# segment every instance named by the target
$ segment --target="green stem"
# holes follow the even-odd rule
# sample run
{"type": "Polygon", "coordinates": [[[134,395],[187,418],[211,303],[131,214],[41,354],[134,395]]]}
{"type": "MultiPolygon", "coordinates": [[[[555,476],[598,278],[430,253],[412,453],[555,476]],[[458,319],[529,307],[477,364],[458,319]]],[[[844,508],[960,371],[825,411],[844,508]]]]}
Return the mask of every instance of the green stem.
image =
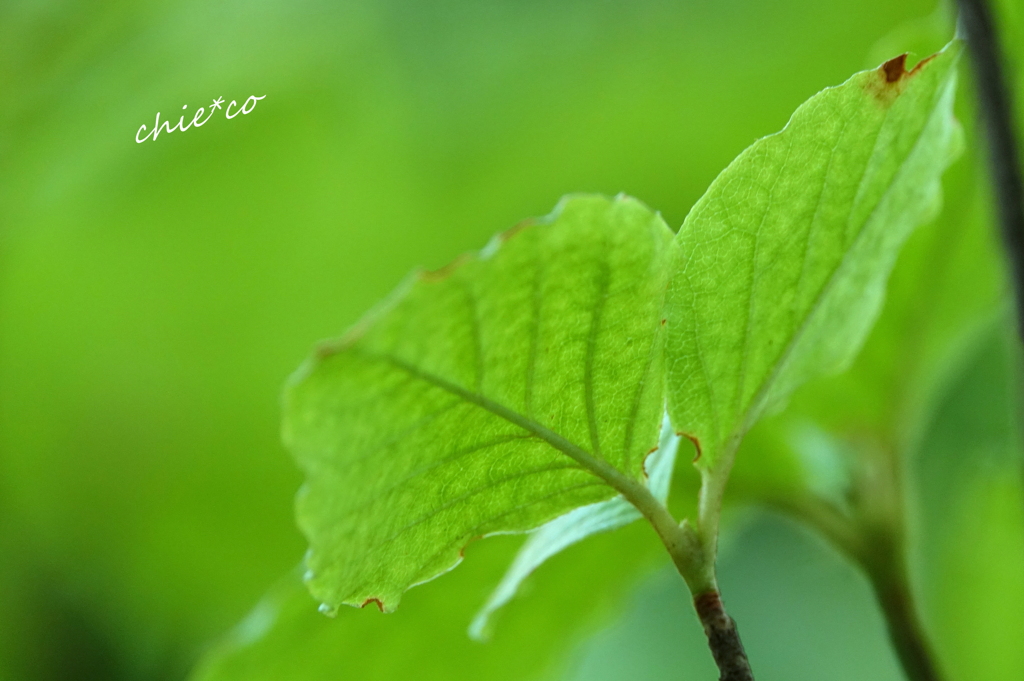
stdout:
{"type": "MultiPolygon", "coordinates": [[[[720,671],[720,681],[755,681],[735,622],[726,612],[719,593],[715,573],[715,552],[716,542],[707,540],[706,527],[696,531],[686,522],[680,524],[674,519],[665,506],[650,494],[646,487],[623,484],[621,490],[626,498],[639,510],[655,530],[694,597],[694,606],[705,632],[712,655],[720,671]]],[[[716,523],[714,538],[718,538],[716,523]]]]}

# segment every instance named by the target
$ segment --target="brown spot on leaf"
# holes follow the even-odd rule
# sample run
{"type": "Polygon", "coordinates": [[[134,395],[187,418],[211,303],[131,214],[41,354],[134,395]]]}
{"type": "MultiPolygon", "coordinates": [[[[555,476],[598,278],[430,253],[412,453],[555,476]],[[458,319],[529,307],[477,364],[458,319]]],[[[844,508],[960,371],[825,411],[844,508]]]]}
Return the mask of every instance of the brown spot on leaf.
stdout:
{"type": "Polygon", "coordinates": [[[667,321],[667,319],[663,318],[660,323],[661,323],[662,326],[666,325],[667,321]]]}
{"type": "Polygon", "coordinates": [[[497,237],[502,243],[508,242],[519,233],[528,227],[533,226],[536,222],[535,218],[530,218],[521,221],[512,227],[498,234],[497,237]]]}
{"type": "Polygon", "coordinates": [[[379,598],[368,598],[361,604],[360,608],[365,608],[368,604],[372,603],[376,604],[380,612],[384,612],[384,606],[382,602],[379,598]]]}
{"type": "Polygon", "coordinates": [[[339,352],[339,347],[340,343],[325,342],[321,342],[314,347],[314,356],[319,360],[324,360],[339,352]]]}
{"type": "Polygon", "coordinates": [[[937,53],[923,59],[911,69],[908,76],[913,76],[918,73],[923,66],[938,56],[938,53],[937,53]]]}
{"type": "Polygon", "coordinates": [[[887,83],[894,83],[900,80],[907,73],[905,65],[908,54],[904,53],[885,62],[880,68],[883,73],[887,83]]]}
{"type": "Polygon", "coordinates": [[[659,450],[658,445],[652,448],[644,455],[642,463],[642,471],[645,479],[650,479],[647,471],[647,459],[653,454],[659,450]]]}
{"type": "Polygon", "coordinates": [[[885,106],[891,104],[904,90],[909,79],[919,73],[921,68],[938,55],[933,55],[920,61],[912,70],[908,71],[906,65],[908,54],[904,53],[885,62],[874,72],[878,74],[877,79],[868,78],[865,86],[878,102],[885,106]]]}
{"type": "Polygon", "coordinates": [[[438,282],[448,278],[461,266],[473,258],[472,254],[463,254],[451,262],[444,266],[435,270],[423,270],[418,275],[420,280],[429,283],[438,282]]]}
{"type": "Polygon", "coordinates": [[[316,360],[322,361],[347,350],[353,346],[364,336],[370,325],[370,320],[364,318],[346,332],[341,338],[319,342],[316,346],[313,353],[316,360]]]}
{"type": "Polygon", "coordinates": [[[677,432],[677,435],[685,437],[692,442],[695,448],[696,452],[693,462],[694,464],[700,459],[702,454],[702,450],[700,442],[698,438],[692,435],[685,433],[681,432],[677,432]]]}
{"type": "Polygon", "coordinates": [[[469,545],[479,540],[483,539],[487,535],[477,535],[469,538],[463,546],[459,550],[459,556],[460,560],[465,559],[465,552],[469,545]]]}

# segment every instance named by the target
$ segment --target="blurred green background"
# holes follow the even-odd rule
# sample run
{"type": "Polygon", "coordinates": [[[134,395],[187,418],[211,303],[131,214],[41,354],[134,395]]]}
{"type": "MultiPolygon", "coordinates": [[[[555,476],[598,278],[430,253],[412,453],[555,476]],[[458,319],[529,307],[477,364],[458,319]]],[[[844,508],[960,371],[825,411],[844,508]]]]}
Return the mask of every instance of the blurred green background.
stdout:
{"type": "MultiPolygon", "coordinates": [[[[717,173],[752,140],[777,130],[806,97],[905,49],[938,49],[953,31],[931,0],[771,0],[525,0],[102,2],[6,0],[0,4],[0,679],[178,679],[301,558],[305,545],[292,523],[292,497],[301,479],[278,440],[279,388],[316,340],[338,334],[416,265],[439,266],[527,216],[546,214],[567,191],[628,192],[658,209],[675,228],[717,173]],[[252,114],[135,144],[137,127],[223,98],[240,100],[266,94],[252,114]]],[[[465,566],[409,599],[392,622],[374,612],[344,612],[334,624],[310,611],[308,627],[363,627],[346,654],[384,660],[378,678],[493,678],[499,666],[509,678],[710,679],[715,675],[683,588],[640,527],[620,537],[601,537],[558,558],[511,615],[500,655],[465,639],[462,628],[506,565],[516,540],[504,537],[474,548],[465,566]],[[595,596],[567,594],[559,578],[597,589],[595,596]],[[552,649],[544,626],[571,632],[552,649]]],[[[899,671],[865,580],[815,536],[779,517],[737,509],[722,559],[722,584],[761,679],[899,679],[899,671]]],[[[983,384],[949,390],[936,442],[953,452],[924,466],[925,501],[949,513],[943,490],[961,478],[955,439],[995,441],[987,470],[1003,497],[978,484],[970,488],[989,502],[991,523],[971,516],[960,537],[988,528],[992,553],[1021,550],[1019,448],[998,438],[1010,427],[975,414],[1011,413],[1006,401],[970,409],[1011,371],[992,369],[983,384]]],[[[349,636],[328,633],[267,678],[370,678],[316,658],[349,636]]],[[[975,361],[1013,365],[1003,342],[978,348],[975,361]]],[[[954,563],[929,584],[957,583],[956,549],[932,544],[954,563]]],[[[1023,8],[1006,1],[1002,10],[1017,42],[1023,8]]],[[[976,678],[1019,678],[1002,662],[976,678]]]]}

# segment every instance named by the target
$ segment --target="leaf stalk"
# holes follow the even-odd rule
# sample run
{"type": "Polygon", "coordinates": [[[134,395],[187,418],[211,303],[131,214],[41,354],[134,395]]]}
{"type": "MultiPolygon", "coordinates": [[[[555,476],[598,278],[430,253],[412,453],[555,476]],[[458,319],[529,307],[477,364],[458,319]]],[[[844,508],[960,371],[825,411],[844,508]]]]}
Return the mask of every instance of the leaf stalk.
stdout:
{"type": "Polygon", "coordinates": [[[626,499],[636,507],[656,531],[693,596],[694,606],[707,637],[710,650],[720,672],[720,681],[755,681],[735,622],[726,612],[719,593],[715,572],[718,525],[722,495],[732,458],[730,454],[725,459],[724,471],[719,467],[705,473],[702,489],[702,507],[709,510],[701,513],[697,530],[688,522],[678,523],[663,504],[654,497],[646,487],[629,485],[618,488],[626,499]]]}

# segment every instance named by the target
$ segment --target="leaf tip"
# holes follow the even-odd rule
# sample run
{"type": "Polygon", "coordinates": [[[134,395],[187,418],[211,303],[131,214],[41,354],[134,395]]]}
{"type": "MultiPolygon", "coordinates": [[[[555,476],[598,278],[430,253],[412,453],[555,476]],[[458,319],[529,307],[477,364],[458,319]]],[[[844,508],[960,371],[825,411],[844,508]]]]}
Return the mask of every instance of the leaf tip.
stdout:
{"type": "Polygon", "coordinates": [[[949,46],[943,50],[931,55],[919,61],[912,69],[908,70],[906,66],[909,53],[904,53],[886,61],[873,72],[878,75],[876,79],[868,81],[867,86],[877,99],[885,103],[889,103],[905,89],[907,81],[917,75],[932,61],[949,50],[949,46]]]}

